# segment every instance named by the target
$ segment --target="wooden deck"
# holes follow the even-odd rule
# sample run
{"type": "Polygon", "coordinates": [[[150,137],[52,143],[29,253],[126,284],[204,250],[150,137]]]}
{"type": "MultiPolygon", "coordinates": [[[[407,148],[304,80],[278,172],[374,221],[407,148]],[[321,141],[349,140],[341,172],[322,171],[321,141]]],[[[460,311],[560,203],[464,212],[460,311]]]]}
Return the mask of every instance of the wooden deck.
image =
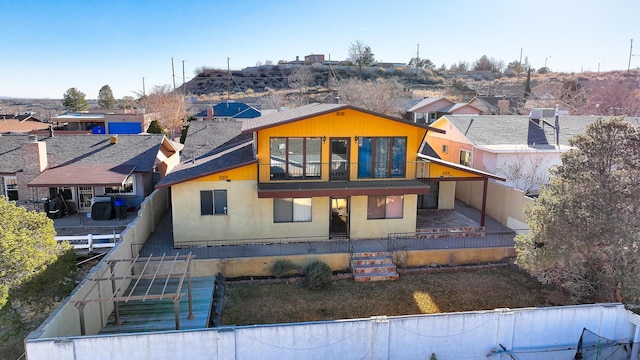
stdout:
{"type": "MultiPolygon", "coordinates": [[[[119,303],[119,312],[122,322],[119,326],[114,324],[115,317],[113,313],[109,316],[107,325],[101,330],[100,334],[112,334],[176,330],[174,304],[170,298],[161,300],[131,301],[119,303]]],[[[212,298],[215,277],[194,277],[192,281],[193,311],[195,318],[191,320],[186,318],[189,314],[186,279],[182,289],[184,295],[180,301],[180,330],[197,329],[207,328],[212,298]]],[[[141,280],[136,289],[132,295],[143,295],[148,286],[148,280],[141,280]]],[[[175,291],[179,279],[171,279],[167,286],[167,292],[175,291]]],[[[162,290],[164,282],[153,286],[151,292],[157,292],[162,290]],[[154,290],[156,286],[161,288],[154,290]]]]}

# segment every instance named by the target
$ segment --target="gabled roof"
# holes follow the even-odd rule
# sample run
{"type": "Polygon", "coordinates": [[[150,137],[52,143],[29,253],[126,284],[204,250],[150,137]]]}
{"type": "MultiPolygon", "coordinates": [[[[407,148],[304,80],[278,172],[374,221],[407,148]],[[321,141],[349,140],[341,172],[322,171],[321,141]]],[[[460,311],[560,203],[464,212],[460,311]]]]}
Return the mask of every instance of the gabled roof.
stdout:
{"type": "Polygon", "coordinates": [[[254,118],[260,116],[260,111],[251,106],[247,105],[246,103],[240,102],[226,101],[213,106],[213,117],[226,117],[239,119],[243,119],[254,118]]]}
{"type": "MultiPolygon", "coordinates": [[[[394,121],[401,122],[405,124],[422,128],[429,128],[423,125],[412,123],[405,120],[377,113],[350,105],[342,104],[329,104],[314,103],[263,116],[243,121],[242,126],[242,133],[246,133],[301,120],[337,111],[349,109],[394,121]]],[[[432,129],[430,130],[441,131],[438,129],[432,129]]]]}
{"type": "MultiPolygon", "coordinates": [[[[137,172],[151,172],[153,168],[164,135],[145,134],[143,135],[118,135],[117,144],[110,144],[110,135],[56,135],[52,137],[41,137],[37,139],[46,143],[48,168],[73,164],[100,164],[123,165],[134,165],[137,172]]],[[[23,167],[21,151],[21,144],[29,141],[29,135],[1,135],[0,140],[0,173],[14,173],[20,171],[23,167]]]]}
{"type": "MultiPolygon", "coordinates": [[[[554,119],[544,119],[537,123],[525,115],[445,115],[440,119],[445,119],[453,125],[471,141],[476,146],[521,145],[534,146],[541,149],[555,147],[555,140],[554,119]]],[[[569,139],[575,135],[584,133],[588,124],[596,120],[597,116],[559,116],[560,136],[560,145],[569,146],[569,139]]]]}
{"type": "Polygon", "coordinates": [[[229,143],[238,143],[252,138],[251,134],[243,135],[241,133],[242,123],[233,121],[229,122],[195,121],[190,122],[184,146],[184,148],[181,153],[181,158],[185,161],[189,161],[195,158],[206,156],[212,152],[217,148],[229,143]]]}
{"type": "Polygon", "coordinates": [[[163,188],[223,171],[228,170],[256,162],[253,150],[253,141],[249,140],[228,146],[224,146],[214,150],[206,156],[198,158],[194,161],[189,160],[178,165],[168,174],[156,184],[156,188],[163,188]]]}
{"type": "Polygon", "coordinates": [[[409,112],[414,112],[426,106],[430,105],[439,101],[443,100],[449,103],[452,105],[455,103],[443,97],[428,97],[419,102],[412,107],[407,110],[409,112]]]}

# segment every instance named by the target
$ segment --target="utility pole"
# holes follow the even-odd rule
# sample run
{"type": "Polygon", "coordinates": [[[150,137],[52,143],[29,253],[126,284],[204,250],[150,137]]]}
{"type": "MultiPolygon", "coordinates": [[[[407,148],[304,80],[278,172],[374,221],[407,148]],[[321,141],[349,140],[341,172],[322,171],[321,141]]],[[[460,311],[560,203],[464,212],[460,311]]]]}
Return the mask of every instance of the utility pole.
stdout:
{"type": "Polygon", "coordinates": [[[628,66],[628,72],[630,71],[630,67],[632,54],[633,44],[633,39],[630,39],[630,50],[628,66]]]}
{"type": "Polygon", "coordinates": [[[518,70],[517,75],[518,73],[517,81],[519,84],[519,80],[520,74],[522,70],[522,56],[523,48],[521,48],[520,57],[518,68],[518,70]]]}
{"type": "Polygon", "coordinates": [[[416,61],[416,70],[419,66],[419,48],[420,44],[417,44],[417,48],[416,61]]]}
{"type": "Polygon", "coordinates": [[[144,97],[145,95],[146,97],[145,86],[145,77],[143,77],[142,79],[143,93],[142,91],[144,97]]]}
{"type": "Polygon", "coordinates": [[[228,86],[227,97],[227,101],[231,100],[230,99],[230,86],[231,80],[230,67],[229,62],[230,58],[228,57],[227,56],[228,74],[228,86]]]}
{"type": "Polygon", "coordinates": [[[185,78],[185,60],[182,60],[182,71],[183,75],[182,80],[183,93],[186,95],[185,78]]]}
{"type": "Polygon", "coordinates": [[[173,84],[173,88],[174,92],[176,88],[175,80],[175,76],[174,65],[173,57],[171,57],[172,73],[173,84]]]}

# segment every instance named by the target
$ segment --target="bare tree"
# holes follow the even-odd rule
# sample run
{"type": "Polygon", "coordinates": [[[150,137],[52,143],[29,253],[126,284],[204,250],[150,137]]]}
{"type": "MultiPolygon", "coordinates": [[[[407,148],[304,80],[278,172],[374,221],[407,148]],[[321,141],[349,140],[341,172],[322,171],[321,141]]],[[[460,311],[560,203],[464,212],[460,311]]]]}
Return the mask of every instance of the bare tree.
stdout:
{"type": "Polygon", "coordinates": [[[141,97],[140,102],[142,106],[152,119],[157,121],[163,127],[168,130],[172,137],[180,134],[188,116],[186,108],[186,101],[185,97],[182,93],[172,91],[168,85],[156,86],[150,91],[148,95],[141,97]]]}
{"type": "Polygon", "coordinates": [[[504,176],[513,187],[522,191],[528,196],[537,194],[541,188],[549,182],[550,176],[549,170],[551,166],[552,159],[550,154],[540,151],[524,151],[524,150],[516,153],[514,157],[504,161],[498,164],[497,171],[499,175],[504,176]]]}
{"type": "Polygon", "coordinates": [[[312,72],[309,68],[305,67],[297,67],[287,78],[289,84],[289,88],[296,89],[301,95],[304,93],[304,89],[312,84],[314,77],[312,72]]]}
{"type": "Polygon", "coordinates": [[[337,86],[338,94],[341,103],[352,105],[375,112],[397,117],[401,115],[402,110],[398,104],[398,100],[403,97],[403,93],[402,86],[392,80],[378,79],[374,81],[366,81],[354,79],[348,79],[339,82],[337,86]]]}
{"type": "Polygon", "coordinates": [[[582,107],[576,111],[580,114],[612,116],[624,115],[635,116],[640,112],[640,91],[637,86],[628,78],[618,74],[603,79],[590,82],[587,91],[586,101],[582,107]]]}
{"type": "Polygon", "coordinates": [[[262,110],[263,109],[279,109],[286,105],[286,99],[284,95],[280,92],[270,89],[267,94],[259,98],[258,102],[262,110]]]}
{"type": "Polygon", "coordinates": [[[356,64],[360,69],[364,66],[370,66],[375,63],[375,59],[370,47],[366,44],[360,40],[357,40],[349,46],[348,53],[349,60],[356,64]]]}

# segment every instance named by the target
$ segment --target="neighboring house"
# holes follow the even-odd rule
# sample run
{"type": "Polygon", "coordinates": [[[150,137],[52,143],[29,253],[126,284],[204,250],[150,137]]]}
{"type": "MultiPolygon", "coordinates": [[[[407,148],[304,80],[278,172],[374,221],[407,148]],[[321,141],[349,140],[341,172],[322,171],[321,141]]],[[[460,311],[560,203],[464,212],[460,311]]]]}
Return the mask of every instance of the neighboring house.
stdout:
{"type": "Polygon", "coordinates": [[[211,120],[218,121],[239,120],[253,118],[257,117],[261,115],[260,111],[251,106],[246,104],[246,103],[229,100],[229,101],[222,102],[212,107],[209,107],[205,110],[195,115],[196,120],[211,120]]]}
{"type": "MultiPolygon", "coordinates": [[[[188,132],[204,139],[223,135],[211,149],[189,149],[191,143],[187,136],[184,153],[192,155],[157,184],[158,188],[171,187],[175,246],[188,246],[200,240],[220,243],[269,238],[288,238],[292,241],[308,241],[312,238],[345,238],[361,239],[386,237],[391,233],[416,232],[416,213],[421,208],[452,209],[454,205],[455,181],[459,179],[482,181],[499,177],[440,159],[423,139],[428,131],[444,131],[375,113],[348,105],[330,104],[312,104],[244,121],[240,131],[226,124],[225,128],[206,125],[188,132]]],[[[201,146],[203,142],[195,141],[195,146],[201,146]]]]}
{"type": "Polygon", "coordinates": [[[430,126],[436,128],[446,130],[446,136],[436,132],[428,132],[427,140],[442,159],[466,165],[484,171],[507,177],[507,184],[521,189],[530,194],[536,194],[540,185],[549,177],[549,169],[553,166],[561,163],[560,154],[570,149],[569,138],[585,132],[587,126],[597,118],[590,116],[559,116],[559,132],[556,138],[554,110],[534,112],[533,117],[521,115],[513,115],[443,116],[430,126]]]}
{"type": "Polygon", "coordinates": [[[480,110],[482,115],[508,115],[513,113],[523,105],[525,101],[521,98],[508,98],[501,96],[476,96],[467,103],[472,106],[480,110]]]}
{"type": "Polygon", "coordinates": [[[470,104],[464,103],[455,103],[443,97],[431,98],[432,97],[421,100],[406,111],[411,114],[410,118],[414,123],[425,124],[430,124],[443,115],[454,114],[461,114],[478,115],[482,112],[470,104]]]}
{"type": "Polygon", "coordinates": [[[311,65],[316,63],[320,63],[320,64],[324,63],[325,59],[325,55],[323,54],[309,54],[311,55],[306,55],[304,58],[304,65],[311,65]]]}
{"type": "Polygon", "coordinates": [[[68,201],[74,203],[79,211],[88,211],[93,197],[102,195],[123,197],[129,206],[139,206],[143,199],[154,190],[155,183],[179,163],[178,146],[162,135],[60,135],[41,137],[34,135],[0,135],[0,178],[4,195],[19,202],[36,202],[44,198],[50,198],[59,193],[68,201]]]}
{"type": "Polygon", "coordinates": [[[86,111],[65,113],[51,118],[51,121],[55,126],[57,133],[69,131],[97,134],[137,134],[145,132],[149,126],[152,120],[152,114],[146,114],[141,110],[119,109],[94,109],[86,111]]]}
{"type": "Polygon", "coordinates": [[[30,115],[22,115],[0,114],[0,134],[26,134],[33,131],[44,130],[48,130],[51,125],[44,123],[30,115]]]}

